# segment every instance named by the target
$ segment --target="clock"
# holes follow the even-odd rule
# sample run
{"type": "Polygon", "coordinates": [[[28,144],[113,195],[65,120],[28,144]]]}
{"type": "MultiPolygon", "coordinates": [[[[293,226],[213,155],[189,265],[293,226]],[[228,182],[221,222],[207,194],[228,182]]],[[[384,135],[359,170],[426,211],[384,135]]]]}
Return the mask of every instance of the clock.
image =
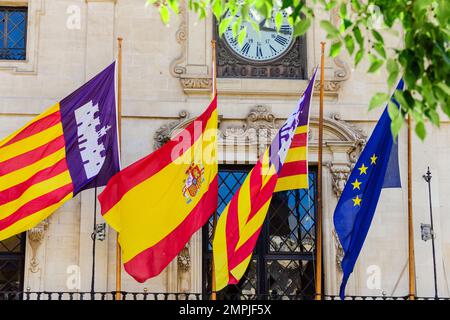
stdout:
{"type": "MultiPolygon", "coordinates": [[[[246,28],[246,36],[242,45],[239,44],[237,38],[233,36],[233,32],[231,27],[227,28],[221,38],[219,35],[217,21],[215,21],[214,36],[217,41],[217,77],[222,78],[297,79],[306,79],[307,75],[306,68],[306,37],[300,37],[294,38],[293,33],[293,29],[288,22],[286,13],[283,13],[283,18],[280,30],[277,31],[274,19],[257,19],[257,13],[249,12],[250,18],[253,19],[252,23],[248,22],[242,22],[241,29],[246,28]],[[254,22],[259,25],[260,31],[256,31],[253,26],[254,22]]],[[[228,12],[224,18],[228,18],[231,16],[228,12]]]]}
{"type": "Polygon", "coordinates": [[[223,37],[226,43],[232,52],[243,59],[253,62],[268,62],[272,60],[277,59],[284,55],[292,46],[294,42],[293,31],[292,27],[288,22],[287,17],[287,13],[283,11],[283,21],[279,31],[277,31],[275,20],[274,18],[268,19],[263,19],[259,22],[250,11],[249,16],[254,22],[259,24],[259,33],[250,22],[244,22],[240,27],[242,31],[245,27],[247,31],[245,40],[241,46],[238,42],[237,37],[234,37],[231,27],[228,27],[224,33],[223,37]]]}

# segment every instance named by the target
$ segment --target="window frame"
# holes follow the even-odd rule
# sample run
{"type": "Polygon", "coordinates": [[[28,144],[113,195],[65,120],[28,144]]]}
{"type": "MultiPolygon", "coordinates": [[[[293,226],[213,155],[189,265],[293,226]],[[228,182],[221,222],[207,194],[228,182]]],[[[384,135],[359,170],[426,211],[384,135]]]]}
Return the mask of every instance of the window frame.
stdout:
{"type": "MultiPolygon", "coordinates": [[[[269,295],[269,283],[267,262],[272,261],[286,260],[295,261],[305,261],[312,262],[315,266],[316,256],[316,250],[317,238],[314,236],[314,249],[310,252],[271,252],[270,247],[269,230],[270,226],[269,221],[266,216],[262,230],[255,248],[252,260],[256,260],[256,295],[269,295]]],[[[212,293],[207,289],[211,282],[211,276],[212,272],[209,270],[212,259],[212,250],[209,249],[209,222],[202,229],[202,274],[204,275],[202,279],[202,293],[205,297],[212,293]]],[[[219,171],[224,168],[232,171],[236,171],[240,172],[245,171],[249,172],[253,166],[249,165],[225,165],[219,165],[219,171]]],[[[314,185],[314,213],[314,228],[316,228],[317,201],[317,179],[314,185]]],[[[318,170],[317,166],[308,166],[309,173],[314,172],[316,179],[318,170]]],[[[312,285],[315,291],[315,281],[312,285]]],[[[241,296],[240,292],[238,295],[241,296]]]]}
{"type": "MultiPolygon", "coordinates": [[[[0,61],[21,62],[25,61],[27,60],[28,48],[28,21],[29,13],[28,6],[21,4],[15,6],[13,5],[9,5],[5,4],[7,5],[0,5],[0,13],[1,11],[8,12],[24,12],[25,17],[24,18],[24,24],[25,22],[23,34],[24,32],[23,40],[24,44],[23,53],[23,59],[14,59],[0,58],[0,61]]],[[[0,50],[10,50],[15,48],[11,48],[7,47],[5,48],[0,48],[0,50]]],[[[7,42],[7,36],[6,36],[8,31],[5,32],[4,42],[7,42]]],[[[7,27],[7,23],[6,22],[5,27],[6,28],[7,27]]],[[[21,49],[23,48],[18,48],[21,49]]]]}

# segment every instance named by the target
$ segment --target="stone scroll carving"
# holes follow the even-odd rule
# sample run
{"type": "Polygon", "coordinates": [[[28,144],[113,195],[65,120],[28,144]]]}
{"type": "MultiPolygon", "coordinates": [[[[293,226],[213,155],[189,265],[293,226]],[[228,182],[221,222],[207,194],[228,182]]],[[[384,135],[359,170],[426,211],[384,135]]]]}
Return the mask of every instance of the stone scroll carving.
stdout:
{"type": "Polygon", "coordinates": [[[163,145],[169,140],[174,129],[179,126],[182,122],[189,118],[190,115],[188,111],[184,110],[183,110],[179,112],[179,118],[176,120],[162,126],[155,132],[154,137],[154,150],[158,149],[163,145]]]}

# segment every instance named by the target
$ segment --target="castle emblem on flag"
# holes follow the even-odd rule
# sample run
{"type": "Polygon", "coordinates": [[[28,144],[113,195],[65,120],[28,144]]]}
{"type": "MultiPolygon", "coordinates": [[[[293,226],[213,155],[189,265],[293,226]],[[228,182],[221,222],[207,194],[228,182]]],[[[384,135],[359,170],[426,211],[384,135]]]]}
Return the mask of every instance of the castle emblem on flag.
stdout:
{"type": "Polygon", "coordinates": [[[184,181],[184,186],[182,191],[187,203],[191,202],[193,197],[195,197],[200,189],[204,180],[204,168],[201,164],[197,165],[192,163],[186,172],[187,177],[184,181]]]}
{"type": "Polygon", "coordinates": [[[103,143],[99,142],[102,137],[106,135],[111,126],[100,127],[100,120],[98,117],[99,109],[98,105],[94,105],[91,101],[74,111],[77,125],[78,141],[78,145],[83,163],[84,168],[87,178],[89,179],[97,175],[100,171],[105,161],[105,147],[103,143]]]}

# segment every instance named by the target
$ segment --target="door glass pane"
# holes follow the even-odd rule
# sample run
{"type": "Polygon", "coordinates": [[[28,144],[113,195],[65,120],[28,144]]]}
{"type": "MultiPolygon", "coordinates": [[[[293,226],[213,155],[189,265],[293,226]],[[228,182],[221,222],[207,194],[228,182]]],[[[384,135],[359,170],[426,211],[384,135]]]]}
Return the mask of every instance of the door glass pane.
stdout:
{"type": "Polygon", "coordinates": [[[291,298],[286,296],[301,295],[312,297],[314,293],[314,266],[312,261],[302,260],[273,260],[267,262],[267,273],[266,275],[269,287],[269,294],[271,299],[275,299],[279,298],[282,299],[291,298]]]}
{"type": "Polygon", "coordinates": [[[316,172],[309,172],[309,189],[292,190],[276,193],[273,196],[269,211],[269,250],[272,252],[313,252],[315,240],[315,184],[316,172]]]}

